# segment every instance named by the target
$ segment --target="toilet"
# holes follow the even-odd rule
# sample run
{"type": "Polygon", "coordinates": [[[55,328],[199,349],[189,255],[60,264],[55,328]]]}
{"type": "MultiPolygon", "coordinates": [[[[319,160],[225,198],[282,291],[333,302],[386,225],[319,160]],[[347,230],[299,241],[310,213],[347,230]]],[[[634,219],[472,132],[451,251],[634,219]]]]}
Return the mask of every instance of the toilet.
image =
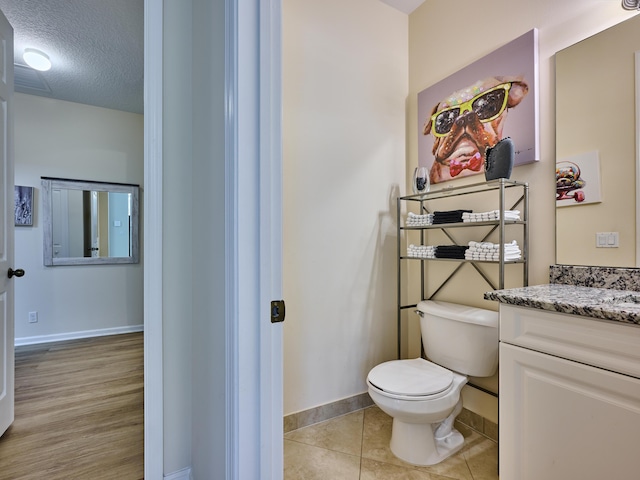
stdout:
{"type": "Polygon", "coordinates": [[[376,405],[393,418],[392,435],[390,447],[395,456],[411,464],[423,466],[437,464],[461,449],[465,439],[453,426],[456,417],[462,409],[461,389],[467,382],[467,376],[486,377],[494,375],[498,366],[498,312],[439,301],[422,301],[417,306],[424,349],[428,360],[421,358],[389,361],[376,366],[368,374],[367,381],[369,394],[376,405]]]}

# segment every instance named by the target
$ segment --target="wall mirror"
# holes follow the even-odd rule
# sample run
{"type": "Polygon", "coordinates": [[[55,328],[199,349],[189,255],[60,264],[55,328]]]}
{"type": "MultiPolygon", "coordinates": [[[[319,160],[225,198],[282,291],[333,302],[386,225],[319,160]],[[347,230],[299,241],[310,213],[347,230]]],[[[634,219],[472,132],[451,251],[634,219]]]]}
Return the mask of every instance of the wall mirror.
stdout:
{"type": "Polygon", "coordinates": [[[43,205],[43,241],[45,266],[107,264],[130,264],[139,262],[139,185],[63,179],[48,177],[41,177],[43,205]]]}
{"type": "MultiPolygon", "coordinates": [[[[640,14],[556,53],[556,165],[578,165],[578,169],[571,167],[569,178],[560,178],[561,182],[573,181],[573,192],[562,201],[556,201],[556,264],[622,267],[637,267],[637,211],[636,188],[638,169],[637,107],[636,61],[636,52],[640,50],[640,14]],[[598,247],[597,239],[608,233],[617,233],[617,248],[611,245],[615,237],[606,235],[598,247]],[[588,187],[599,186],[599,195],[586,194],[585,181],[588,187]]],[[[557,198],[563,188],[558,187],[557,198]]]]}

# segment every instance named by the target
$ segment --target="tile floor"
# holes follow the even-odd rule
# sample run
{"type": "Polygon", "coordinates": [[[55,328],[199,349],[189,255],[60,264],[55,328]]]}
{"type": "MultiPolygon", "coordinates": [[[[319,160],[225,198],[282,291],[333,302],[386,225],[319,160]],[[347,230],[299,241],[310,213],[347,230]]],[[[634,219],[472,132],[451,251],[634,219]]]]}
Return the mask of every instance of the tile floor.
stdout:
{"type": "Polygon", "coordinates": [[[392,454],[389,447],[392,419],[377,407],[374,406],[284,434],[284,480],[488,480],[497,480],[497,443],[460,424],[455,425],[465,437],[465,445],[461,451],[440,464],[427,467],[417,467],[401,461],[392,454]]]}

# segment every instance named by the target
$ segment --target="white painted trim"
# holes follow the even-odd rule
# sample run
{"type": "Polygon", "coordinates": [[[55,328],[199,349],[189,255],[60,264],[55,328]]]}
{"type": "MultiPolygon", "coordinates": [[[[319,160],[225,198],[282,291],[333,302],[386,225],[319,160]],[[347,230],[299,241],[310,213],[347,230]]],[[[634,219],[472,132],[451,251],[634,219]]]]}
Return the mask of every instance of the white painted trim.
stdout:
{"type": "Polygon", "coordinates": [[[164,480],[193,480],[193,477],[191,472],[191,468],[185,468],[178,471],[164,476],[164,480]]]}
{"type": "Polygon", "coordinates": [[[163,324],[162,279],[163,272],[162,245],[162,236],[163,128],[163,0],[144,0],[144,14],[145,18],[144,35],[144,175],[143,198],[144,220],[144,347],[144,439],[145,478],[149,480],[158,480],[163,478],[164,465],[163,366],[163,324]]]}
{"type": "Polygon", "coordinates": [[[109,328],[70,332],[59,334],[44,335],[16,338],[15,341],[15,346],[20,346],[56,342],[87,338],[106,336],[139,332],[144,330],[144,325],[136,325],[134,326],[113,327],[109,328]]]}
{"type": "Polygon", "coordinates": [[[227,410],[228,426],[227,479],[263,478],[274,480],[282,479],[283,443],[281,340],[283,326],[270,324],[269,302],[281,296],[281,179],[280,16],[280,0],[240,1],[227,3],[227,69],[227,219],[227,329],[228,395],[227,410]]]}
{"type": "MultiPolygon", "coordinates": [[[[281,34],[281,0],[262,0],[260,4],[259,44],[260,82],[259,108],[260,114],[260,235],[260,306],[270,305],[270,301],[282,299],[282,155],[281,34]]],[[[261,443],[260,478],[281,479],[283,475],[283,363],[282,323],[270,324],[270,314],[263,306],[260,310],[260,409],[260,427],[261,443]]]]}
{"type": "Polygon", "coordinates": [[[238,41],[237,37],[238,7],[236,0],[225,0],[225,36],[226,40],[225,53],[225,195],[225,230],[226,234],[225,257],[226,294],[225,323],[227,333],[225,346],[226,354],[225,401],[226,417],[226,479],[239,480],[239,401],[240,393],[239,389],[238,318],[238,308],[239,298],[237,286],[238,282],[238,202],[237,193],[238,121],[237,117],[238,107],[238,41]]]}
{"type": "Polygon", "coordinates": [[[636,201],[636,236],[635,240],[636,248],[636,256],[635,263],[636,267],[640,267],[640,51],[635,51],[635,111],[636,115],[635,119],[636,145],[636,201]]]}

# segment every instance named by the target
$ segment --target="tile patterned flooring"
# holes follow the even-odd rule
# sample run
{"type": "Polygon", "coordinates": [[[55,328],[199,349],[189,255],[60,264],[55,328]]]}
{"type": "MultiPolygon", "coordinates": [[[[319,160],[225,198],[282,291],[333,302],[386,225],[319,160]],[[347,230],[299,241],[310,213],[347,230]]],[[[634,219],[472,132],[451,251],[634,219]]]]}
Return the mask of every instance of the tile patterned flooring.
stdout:
{"type": "Polygon", "coordinates": [[[284,480],[481,480],[497,480],[497,443],[458,423],[455,427],[465,436],[465,445],[460,452],[439,464],[427,467],[419,467],[404,462],[393,455],[389,447],[392,419],[377,407],[374,406],[284,434],[284,480]]]}

